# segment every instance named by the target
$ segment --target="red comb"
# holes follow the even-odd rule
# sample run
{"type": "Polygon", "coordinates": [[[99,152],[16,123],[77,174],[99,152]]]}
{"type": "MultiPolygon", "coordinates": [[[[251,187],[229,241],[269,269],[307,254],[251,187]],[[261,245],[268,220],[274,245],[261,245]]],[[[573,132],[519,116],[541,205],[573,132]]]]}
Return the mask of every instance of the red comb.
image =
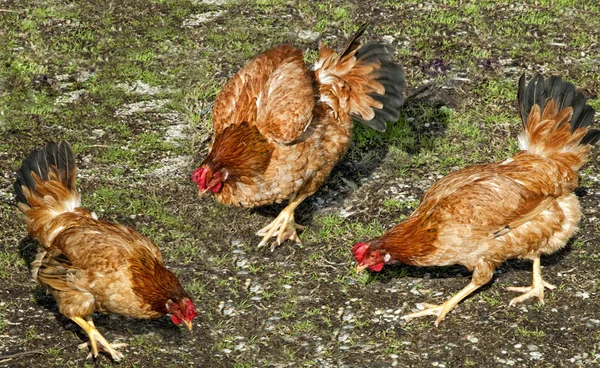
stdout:
{"type": "Polygon", "coordinates": [[[184,316],[190,320],[191,320],[199,314],[195,311],[195,307],[192,301],[190,300],[186,300],[185,303],[185,308],[186,308],[184,316]]]}
{"type": "Polygon", "coordinates": [[[367,244],[363,242],[360,242],[355,244],[352,251],[354,256],[357,261],[357,262],[361,263],[368,248],[369,248],[368,244],[367,244]]]}
{"type": "Polygon", "coordinates": [[[194,172],[192,176],[192,180],[197,183],[200,190],[205,190],[206,188],[206,181],[207,169],[203,167],[201,167],[194,171],[194,172]]]}

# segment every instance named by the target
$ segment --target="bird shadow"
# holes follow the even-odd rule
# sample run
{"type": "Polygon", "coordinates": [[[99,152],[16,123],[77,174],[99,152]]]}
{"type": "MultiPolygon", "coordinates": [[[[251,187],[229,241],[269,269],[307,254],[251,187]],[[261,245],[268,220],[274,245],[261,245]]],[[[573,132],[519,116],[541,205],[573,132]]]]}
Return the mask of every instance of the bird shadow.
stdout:
{"type": "MultiPolygon", "coordinates": [[[[425,85],[413,91],[400,109],[400,117],[395,123],[388,123],[386,131],[382,133],[356,122],[353,129],[352,142],[347,152],[341,160],[334,168],[320,189],[300,205],[296,212],[297,223],[311,223],[314,215],[318,210],[330,203],[337,203],[352,195],[362,186],[363,178],[370,177],[385,161],[395,159],[387,156],[392,148],[395,152],[404,152],[410,155],[417,155],[423,150],[432,148],[435,139],[444,136],[450,119],[449,109],[442,108],[454,103],[447,92],[442,91],[441,87],[430,85],[425,85]]],[[[277,204],[255,207],[251,212],[267,217],[275,217],[284,208],[286,204],[277,204]]]]}

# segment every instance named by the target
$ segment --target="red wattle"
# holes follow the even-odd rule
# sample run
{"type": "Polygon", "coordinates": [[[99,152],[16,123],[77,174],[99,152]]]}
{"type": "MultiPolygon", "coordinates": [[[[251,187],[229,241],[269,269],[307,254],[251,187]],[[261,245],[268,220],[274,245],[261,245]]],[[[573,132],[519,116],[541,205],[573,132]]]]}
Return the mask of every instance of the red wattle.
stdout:
{"type": "Polygon", "coordinates": [[[383,268],[385,264],[384,263],[380,263],[378,264],[369,266],[369,269],[376,272],[380,272],[383,268]]]}
{"type": "Polygon", "coordinates": [[[181,319],[174,315],[171,315],[171,319],[174,324],[179,325],[182,321],[181,319]]]}

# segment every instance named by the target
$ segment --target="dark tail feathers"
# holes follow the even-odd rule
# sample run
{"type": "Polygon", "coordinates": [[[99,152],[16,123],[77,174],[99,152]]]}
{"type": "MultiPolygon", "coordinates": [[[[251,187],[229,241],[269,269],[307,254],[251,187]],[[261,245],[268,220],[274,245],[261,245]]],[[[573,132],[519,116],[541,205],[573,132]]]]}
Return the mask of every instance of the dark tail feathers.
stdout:
{"type": "Polygon", "coordinates": [[[386,127],[386,122],[394,122],[398,120],[399,116],[399,109],[404,102],[404,97],[402,93],[406,86],[403,70],[399,65],[394,62],[393,56],[395,50],[391,45],[375,43],[365,45],[357,50],[356,57],[358,62],[363,63],[379,62],[380,68],[375,72],[376,76],[374,77],[385,89],[385,94],[371,93],[368,95],[375,100],[383,104],[382,109],[373,108],[375,115],[374,119],[368,120],[362,119],[360,115],[352,115],[352,118],[378,131],[385,131],[386,127]]]}
{"type": "MultiPolygon", "coordinates": [[[[536,74],[527,85],[524,73],[519,80],[518,100],[521,119],[524,129],[528,130],[527,123],[528,117],[534,105],[539,105],[542,116],[544,113],[544,109],[552,99],[554,102],[554,110],[557,112],[569,107],[573,108],[573,113],[570,120],[570,132],[573,133],[578,129],[588,127],[594,119],[595,111],[591,106],[586,104],[586,99],[582,92],[577,92],[573,84],[563,81],[561,77],[557,76],[551,76],[545,80],[540,74],[536,74]]],[[[581,145],[592,144],[596,143],[600,138],[600,130],[594,129],[589,129],[580,142],[581,145]]]]}
{"type": "Polygon", "coordinates": [[[70,192],[75,192],[76,188],[76,169],[74,153],[69,143],[65,141],[61,141],[58,145],[53,142],[47,143],[45,147],[31,153],[22,163],[21,167],[17,172],[17,179],[14,185],[17,201],[21,203],[28,204],[27,197],[23,191],[23,187],[28,188],[31,194],[35,194],[39,196],[32,173],[36,173],[43,181],[47,181],[51,180],[50,176],[51,172],[65,188],[70,192]]]}

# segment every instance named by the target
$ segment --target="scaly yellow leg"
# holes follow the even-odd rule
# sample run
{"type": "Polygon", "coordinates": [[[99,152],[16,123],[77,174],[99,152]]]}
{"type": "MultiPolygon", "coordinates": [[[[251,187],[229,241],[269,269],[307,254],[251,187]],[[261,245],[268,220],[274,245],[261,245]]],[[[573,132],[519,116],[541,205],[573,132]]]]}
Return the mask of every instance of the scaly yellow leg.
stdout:
{"type": "Polygon", "coordinates": [[[456,294],[441,305],[426,305],[427,309],[406,315],[400,318],[407,320],[427,315],[434,315],[438,316],[435,322],[436,328],[444,318],[456,305],[473,292],[490,281],[493,275],[494,265],[482,259],[478,263],[474,269],[472,278],[470,283],[456,294]]]}
{"type": "MultiPolygon", "coordinates": [[[[84,330],[90,339],[89,343],[91,350],[88,358],[92,357],[96,358],[99,352],[98,345],[99,344],[102,350],[110,354],[113,360],[117,362],[124,358],[122,354],[114,349],[120,347],[128,345],[126,344],[115,344],[111,345],[97,330],[94,325],[91,316],[87,316],[85,320],[80,317],[68,317],[72,320],[84,330]]],[[[79,346],[79,348],[85,347],[88,343],[79,346]]]]}
{"type": "Polygon", "coordinates": [[[533,260],[533,275],[532,286],[528,287],[507,287],[507,290],[511,291],[520,292],[524,294],[512,299],[509,305],[512,306],[518,303],[526,300],[533,297],[538,297],[540,303],[544,305],[544,289],[547,288],[551,290],[555,288],[555,286],[546,282],[542,279],[541,270],[541,255],[537,255],[533,260]]]}
{"type": "Polygon", "coordinates": [[[274,221],[256,233],[259,236],[263,236],[263,238],[258,245],[260,247],[265,246],[271,237],[276,237],[276,241],[273,241],[271,245],[271,251],[273,251],[276,246],[280,245],[285,241],[289,239],[294,241],[299,244],[303,244],[302,243],[295,230],[303,230],[304,226],[296,224],[294,220],[294,211],[308,195],[304,194],[298,195],[295,194],[290,200],[289,204],[284,208],[274,221]]]}
{"type": "Polygon", "coordinates": [[[402,316],[401,318],[407,320],[428,315],[434,315],[438,317],[435,322],[436,328],[439,324],[452,309],[461,301],[470,294],[481,286],[476,284],[472,281],[464,288],[444,303],[440,305],[436,305],[426,304],[427,309],[417,312],[402,316]]]}

